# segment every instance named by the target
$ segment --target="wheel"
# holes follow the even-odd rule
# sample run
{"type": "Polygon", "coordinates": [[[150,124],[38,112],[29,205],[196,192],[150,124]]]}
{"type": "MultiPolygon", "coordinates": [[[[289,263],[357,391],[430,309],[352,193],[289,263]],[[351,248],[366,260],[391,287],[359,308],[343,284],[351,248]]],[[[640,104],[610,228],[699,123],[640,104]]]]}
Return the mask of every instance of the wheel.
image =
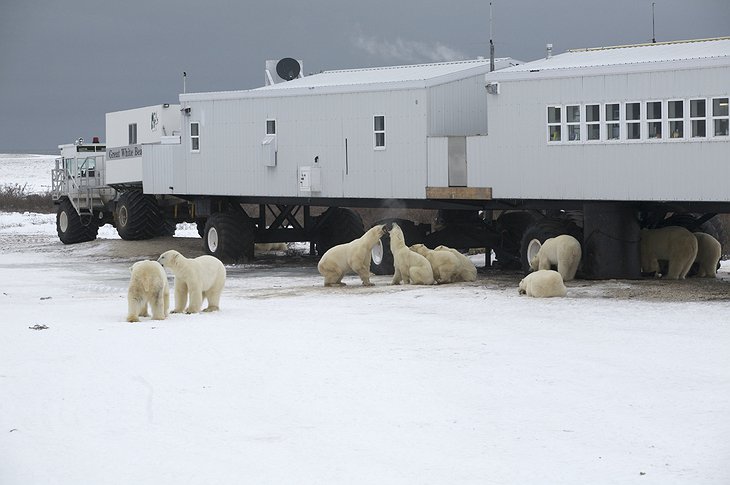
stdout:
{"type": "Polygon", "coordinates": [[[195,222],[197,231],[200,237],[203,238],[205,234],[206,219],[196,219],[195,222]]]}
{"type": "Polygon", "coordinates": [[[362,220],[359,214],[352,210],[345,208],[331,207],[318,217],[315,223],[318,230],[315,239],[315,246],[317,254],[321,257],[328,249],[337,245],[347,243],[362,236],[365,232],[362,220]]]}
{"type": "Polygon", "coordinates": [[[502,213],[497,219],[495,223],[495,229],[500,234],[501,244],[497,247],[493,248],[496,258],[496,264],[502,269],[522,269],[521,252],[521,247],[522,237],[525,232],[535,221],[535,217],[532,213],[524,211],[502,213]]]}
{"type": "MultiPolygon", "coordinates": [[[[371,272],[377,275],[385,275],[394,274],[394,261],[390,246],[390,238],[388,232],[381,238],[382,248],[382,255],[380,265],[371,260],[371,272]]],[[[424,234],[413,221],[392,218],[379,221],[373,225],[377,225],[395,222],[401,229],[404,235],[406,245],[410,245],[422,242],[424,234]]]]}
{"type": "Polygon", "coordinates": [[[60,202],[57,209],[56,226],[59,239],[65,244],[73,244],[95,240],[98,233],[98,224],[95,218],[90,216],[80,217],[70,200],[65,197],[60,202]]]}
{"type": "Polygon", "coordinates": [[[151,195],[145,195],[139,190],[131,190],[122,193],[118,200],[115,213],[115,226],[120,237],[125,240],[138,240],[149,239],[160,235],[164,222],[158,206],[155,197],[151,195]]]}
{"type": "Polygon", "coordinates": [[[582,244],[583,238],[582,229],[573,222],[565,219],[555,219],[550,218],[539,220],[535,222],[526,229],[522,236],[520,248],[520,258],[523,272],[527,273],[531,271],[528,256],[530,243],[534,238],[542,243],[547,239],[563,234],[568,234],[574,237],[582,244]]]}
{"type": "Polygon", "coordinates": [[[157,236],[167,237],[174,236],[176,232],[177,226],[176,221],[169,219],[163,217],[157,233],[157,236]]]}
{"type": "Polygon", "coordinates": [[[203,248],[206,253],[228,263],[245,262],[252,261],[254,256],[255,226],[251,220],[239,214],[227,212],[213,213],[206,221],[203,239],[203,248]]]}

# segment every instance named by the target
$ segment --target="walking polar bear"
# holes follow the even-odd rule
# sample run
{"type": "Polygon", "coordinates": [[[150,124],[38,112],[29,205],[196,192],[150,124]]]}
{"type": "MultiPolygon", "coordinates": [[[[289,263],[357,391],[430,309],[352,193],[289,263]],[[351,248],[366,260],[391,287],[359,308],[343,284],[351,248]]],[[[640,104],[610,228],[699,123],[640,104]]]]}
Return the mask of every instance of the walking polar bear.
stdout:
{"type": "Polygon", "coordinates": [[[139,316],[148,317],[148,304],[152,311],[152,320],[164,320],[169,315],[169,289],[167,276],[163,267],[157,261],[146,260],[134,263],[130,268],[131,274],[127,297],[128,301],[128,309],[127,322],[139,322],[139,316]]]}
{"type": "Polygon", "coordinates": [[[170,250],[163,253],[157,260],[163,267],[171,270],[175,277],[175,305],[173,313],[197,313],[201,311],[203,300],[207,298],[208,306],[202,311],[207,312],[219,310],[220,299],[226,278],[226,270],[222,262],[213,256],[205,255],[191,259],[185,257],[177,251],[170,250]]]}
{"type": "Polygon", "coordinates": [[[540,248],[537,252],[529,261],[531,270],[550,270],[553,266],[557,266],[557,270],[564,281],[570,281],[574,279],[582,256],[581,245],[575,237],[565,234],[552,238],[548,238],[541,244],[537,239],[533,239],[530,243],[529,248],[540,248]]]}
{"type": "Polygon", "coordinates": [[[392,223],[391,227],[387,229],[390,236],[390,247],[393,255],[395,272],[392,280],[392,284],[400,284],[402,280],[406,284],[414,284],[431,285],[435,282],[432,268],[430,263],[425,257],[410,249],[405,244],[405,239],[402,230],[396,223],[392,223]]]}
{"type": "Polygon", "coordinates": [[[326,251],[318,263],[318,271],[324,278],[324,286],[343,286],[346,284],[341,281],[344,275],[350,272],[358,274],[364,286],[374,286],[370,281],[371,250],[385,233],[385,225],[376,225],[367,231],[363,236],[350,242],[335,246],[326,251]]]}
{"type": "Polygon", "coordinates": [[[529,274],[519,282],[519,294],[526,294],[527,296],[540,298],[549,297],[563,297],[567,295],[567,291],[560,273],[553,270],[538,270],[529,274]]]}
{"type": "Polygon", "coordinates": [[[717,265],[721,257],[722,250],[720,242],[712,236],[708,234],[700,232],[695,232],[694,234],[697,240],[697,254],[694,262],[698,264],[698,270],[697,277],[716,278],[717,265]]]}
{"type": "Polygon", "coordinates": [[[659,260],[668,260],[668,266],[667,275],[662,275],[668,279],[684,279],[689,271],[697,255],[698,241],[694,234],[684,227],[676,226],[667,226],[662,228],[641,230],[640,250],[641,256],[641,270],[645,273],[660,273],[659,260]]]}
{"type": "Polygon", "coordinates": [[[456,250],[445,246],[439,246],[434,251],[421,244],[413,244],[410,249],[425,257],[431,265],[435,281],[440,284],[467,281],[471,282],[476,280],[476,268],[471,261],[456,250]]]}

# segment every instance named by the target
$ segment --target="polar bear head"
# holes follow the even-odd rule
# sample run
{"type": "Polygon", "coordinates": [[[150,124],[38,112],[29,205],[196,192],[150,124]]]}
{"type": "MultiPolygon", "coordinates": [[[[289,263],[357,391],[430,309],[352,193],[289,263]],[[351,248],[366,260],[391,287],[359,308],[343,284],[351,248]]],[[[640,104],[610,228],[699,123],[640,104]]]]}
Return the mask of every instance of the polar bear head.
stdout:
{"type": "Polygon", "coordinates": [[[405,245],[405,240],[404,235],[401,229],[394,221],[389,229],[386,226],[386,229],[389,233],[391,241],[396,241],[400,247],[400,245],[405,245]]]}
{"type": "Polygon", "coordinates": [[[177,261],[182,255],[178,251],[174,250],[168,250],[160,255],[157,261],[159,263],[164,267],[173,267],[176,265],[177,261]]]}

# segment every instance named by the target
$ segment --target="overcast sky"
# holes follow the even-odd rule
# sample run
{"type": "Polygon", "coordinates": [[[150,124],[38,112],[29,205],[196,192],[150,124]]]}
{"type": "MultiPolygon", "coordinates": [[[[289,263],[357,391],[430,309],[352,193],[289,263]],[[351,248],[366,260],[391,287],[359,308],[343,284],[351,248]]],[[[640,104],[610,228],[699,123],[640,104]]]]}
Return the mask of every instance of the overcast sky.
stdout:
{"type": "MultiPolygon", "coordinates": [[[[104,138],[105,112],[177,101],[182,88],[182,71],[187,71],[187,92],[247,89],[263,86],[265,60],[292,56],[303,60],[305,74],[333,69],[420,63],[488,56],[489,26],[489,0],[369,0],[365,2],[268,0],[258,2],[229,0],[0,0],[0,153],[56,153],[58,144],[69,143],[80,136],[89,141],[94,134],[104,138]]],[[[651,42],[652,35],[651,0],[493,0],[493,30],[497,57],[512,57],[526,62],[544,56],[546,43],[552,43],[556,54],[571,48],[651,42]]],[[[656,41],[730,36],[730,0],[655,0],[656,41]]]]}

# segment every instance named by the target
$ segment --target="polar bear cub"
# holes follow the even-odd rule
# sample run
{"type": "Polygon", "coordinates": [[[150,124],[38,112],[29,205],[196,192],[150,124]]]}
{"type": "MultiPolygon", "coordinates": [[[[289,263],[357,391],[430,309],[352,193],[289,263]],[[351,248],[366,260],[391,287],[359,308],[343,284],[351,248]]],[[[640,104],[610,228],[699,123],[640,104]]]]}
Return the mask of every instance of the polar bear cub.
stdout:
{"type": "Polygon", "coordinates": [[[712,236],[708,234],[700,232],[695,232],[694,234],[697,240],[697,254],[694,262],[698,263],[698,270],[697,277],[716,278],[717,265],[721,257],[722,250],[720,242],[712,236]]]}
{"type": "Polygon", "coordinates": [[[222,262],[213,256],[205,255],[190,259],[185,257],[177,251],[170,250],[163,253],[157,260],[162,266],[171,270],[175,277],[175,305],[173,313],[197,313],[201,311],[203,300],[207,299],[208,307],[203,311],[207,312],[219,310],[220,299],[226,278],[226,270],[222,262]]]}
{"type": "Polygon", "coordinates": [[[392,223],[392,227],[388,230],[390,235],[390,247],[393,255],[395,272],[392,280],[392,284],[400,284],[401,281],[407,284],[414,284],[431,285],[435,282],[431,265],[425,257],[410,249],[405,244],[405,239],[402,230],[396,223],[392,223]]]}
{"type": "Polygon", "coordinates": [[[324,278],[324,286],[343,286],[346,284],[341,281],[344,275],[350,272],[358,274],[364,286],[374,286],[370,281],[371,250],[385,233],[385,225],[376,225],[367,231],[359,238],[344,244],[337,245],[327,250],[318,263],[318,270],[324,278]]]}
{"type": "Polygon", "coordinates": [[[164,320],[169,314],[169,287],[166,273],[163,267],[156,261],[147,260],[134,263],[130,268],[131,274],[127,297],[128,301],[128,309],[127,322],[139,322],[139,316],[148,316],[148,304],[151,308],[153,320],[164,320]]]}
{"type": "Polygon", "coordinates": [[[519,294],[526,294],[527,296],[540,298],[549,297],[563,297],[567,295],[567,291],[560,273],[553,270],[539,270],[531,273],[521,280],[519,284],[519,294]]]}
{"type": "MultiPolygon", "coordinates": [[[[552,238],[548,238],[540,245],[537,254],[530,260],[530,268],[533,270],[549,270],[553,266],[557,266],[557,270],[565,281],[574,280],[582,255],[580,242],[575,237],[565,234],[552,238]]],[[[530,245],[535,244],[537,240],[533,240],[530,245]]]]}
{"type": "Polygon", "coordinates": [[[684,279],[689,271],[696,257],[698,248],[698,241],[694,234],[684,227],[676,226],[667,226],[662,228],[652,229],[642,229],[640,238],[641,268],[643,272],[651,272],[658,273],[660,269],[658,260],[664,260],[668,261],[667,279],[684,279]]]}

